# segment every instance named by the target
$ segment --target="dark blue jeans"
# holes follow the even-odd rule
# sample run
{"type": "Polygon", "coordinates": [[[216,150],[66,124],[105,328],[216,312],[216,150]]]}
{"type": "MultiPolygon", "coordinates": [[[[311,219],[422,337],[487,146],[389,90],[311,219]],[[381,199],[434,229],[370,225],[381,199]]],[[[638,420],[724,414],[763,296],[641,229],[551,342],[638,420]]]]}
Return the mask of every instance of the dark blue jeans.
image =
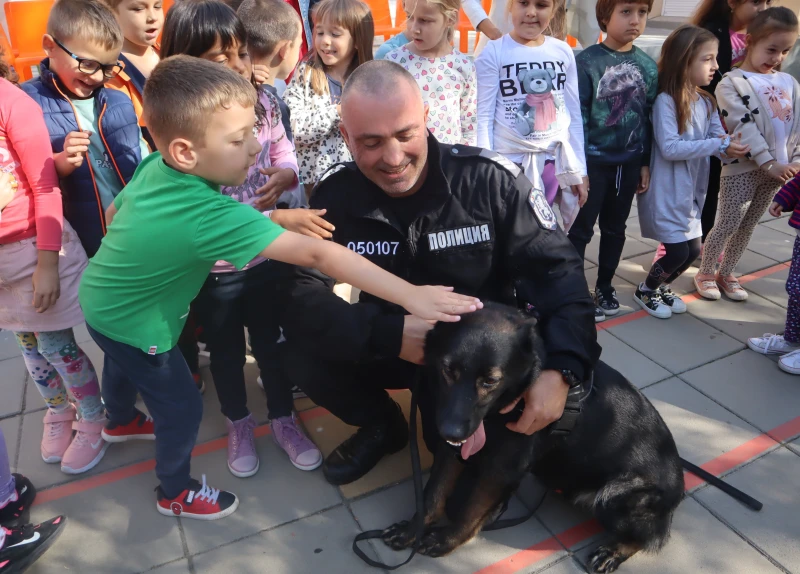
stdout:
{"type": "Polygon", "coordinates": [[[111,339],[99,333],[87,324],[90,335],[104,353],[104,364],[102,378],[102,395],[109,419],[114,423],[124,425],[130,423],[136,416],[135,404],[138,391],[155,423],[156,473],[166,497],[174,498],[186,488],[190,479],[190,466],[191,452],[195,444],[203,412],[202,400],[185,360],[177,346],[164,353],[149,355],[137,348],[111,339]]]}

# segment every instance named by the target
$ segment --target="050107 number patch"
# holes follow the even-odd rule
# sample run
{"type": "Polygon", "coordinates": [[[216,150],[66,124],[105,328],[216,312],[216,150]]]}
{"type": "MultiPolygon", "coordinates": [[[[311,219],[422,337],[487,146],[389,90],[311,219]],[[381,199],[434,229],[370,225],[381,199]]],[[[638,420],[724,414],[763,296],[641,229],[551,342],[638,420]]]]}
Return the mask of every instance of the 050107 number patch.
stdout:
{"type": "Polygon", "coordinates": [[[362,241],[354,242],[352,241],[347,243],[347,248],[361,255],[395,255],[400,242],[377,241],[379,242],[367,241],[362,241]]]}

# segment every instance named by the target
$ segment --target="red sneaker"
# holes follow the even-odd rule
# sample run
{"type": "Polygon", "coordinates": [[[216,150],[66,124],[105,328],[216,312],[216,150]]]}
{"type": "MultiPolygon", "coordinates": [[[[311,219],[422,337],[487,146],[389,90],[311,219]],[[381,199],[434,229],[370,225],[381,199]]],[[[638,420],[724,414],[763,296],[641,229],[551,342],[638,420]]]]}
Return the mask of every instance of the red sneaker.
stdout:
{"type": "Polygon", "coordinates": [[[125,425],[116,424],[109,421],[106,425],[101,434],[105,442],[114,443],[125,442],[131,440],[155,440],[154,425],[152,418],[137,410],[137,415],[131,422],[125,425]]]}
{"type": "Polygon", "coordinates": [[[163,515],[204,520],[214,520],[226,517],[231,514],[238,508],[239,502],[238,498],[232,493],[209,487],[206,483],[206,476],[202,475],[202,484],[195,479],[191,479],[188,487],[173,499],[167,499],[160,486],[156,488],[157,494],[157,511],[163,515]]]}

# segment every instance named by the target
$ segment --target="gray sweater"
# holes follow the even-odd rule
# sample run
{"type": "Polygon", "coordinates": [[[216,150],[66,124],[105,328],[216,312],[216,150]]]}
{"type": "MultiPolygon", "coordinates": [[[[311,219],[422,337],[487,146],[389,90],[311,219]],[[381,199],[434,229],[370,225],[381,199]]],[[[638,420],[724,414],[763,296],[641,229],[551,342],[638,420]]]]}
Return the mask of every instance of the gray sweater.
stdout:
{"type": "Polygon", "coordinates": [[[675,104],[671,96],[662,93],[657,96],[652,112],[653,144],[650,164],[651,178],[649,190],[638,196],[637,201],[642,236],[665,243],[679,243],[702,236],[701,216],[707,192],[710,155],[719,156],[720,136],[725,134],[716,111],[705,99],[700,98],[693,103],[690,124],[682,134],[678,133],[675,104]]]}

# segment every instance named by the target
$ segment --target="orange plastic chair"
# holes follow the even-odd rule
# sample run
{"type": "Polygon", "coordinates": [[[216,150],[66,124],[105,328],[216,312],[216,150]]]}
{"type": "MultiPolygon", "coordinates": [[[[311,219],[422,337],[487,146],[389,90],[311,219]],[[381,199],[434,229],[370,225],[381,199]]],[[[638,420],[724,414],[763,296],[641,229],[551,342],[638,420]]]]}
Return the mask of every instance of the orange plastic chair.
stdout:
{"type": "MultiPolygon", "coordinates": [[[[365,0],[371,10],[374,23],[374,36],[383,36],[385,40],[393,36],[404,28],[399,28],[393,24],[388,0],[365,0]]],[[[398,21],[401,15],[405,18],[404,12],[398,5],[398,21]]]]}
{"type": "MultiPolygon", "coordinates": [[[[169,9],[174,5],[174,0],[162,0],[162,8],[165,19],[169,9]]],[[[163,30],[163,26],[158,38],[158,46],[160,46],[162,42],[163,30]]]]}
{"type": "MultiPolygon", "coordinates": [[[[474,30],[474,28],[462,8],[459,11],[459,16],[456,29],[459,33],[459,51],[465,54],[468,52],[469,40],[469,31],[474,30]]],[[[484,9],[488,14],[490,10],[492,0],[483,0],[482,5],[484,9]]],[[[480,33],[476,31],[475,36],[475,43],[476,47],[480,37],[480,33]]]]}
{"type": "Polygon", "coordinates": [[[45,56],[42,47],[42,38],[46,31],[46,26],[50,11],[53,5],[53,0],[25,0],[19,1],[6,2],[4,8],[9,31],[9,38],[15,60],[15,68],[22,81],[33,78],[33,69],[45,56]]]}

